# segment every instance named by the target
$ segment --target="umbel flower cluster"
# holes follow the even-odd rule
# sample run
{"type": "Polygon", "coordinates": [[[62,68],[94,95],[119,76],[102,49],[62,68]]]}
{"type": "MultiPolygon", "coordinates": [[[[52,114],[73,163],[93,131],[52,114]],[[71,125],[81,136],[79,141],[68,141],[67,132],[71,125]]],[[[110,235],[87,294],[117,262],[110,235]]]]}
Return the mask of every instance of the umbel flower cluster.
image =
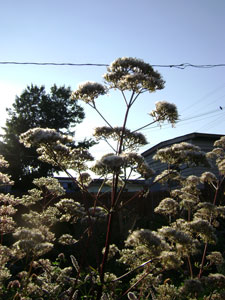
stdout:
{"type": "MultiPolygon", "coordinates": [[[[140,130],[154,123],[169,122],[173,127],[178,119],[178,113],[175,105],[164,101],[157,102],[155,109],[149,115],[153,121],[136,130],[131,131],[127,127],[127,121],[133,105],[143,93],[151,93],[164,88],[164,82],[160,74],[147,63],[135,58],[124,57],[116,60],[109,66],[104,77],[104,84],[89,81],[79,85],[72,95],[72,99],[82,100],[94,110],[105,123],[105,126],[97,127],[93,135],[99,143],[105,142],[111,150],[96,161],[87,149],[77,147],[72,138],[49,128],[33,128],[22,134],[19,140],[27,147],[36,147],[40,160],[58,167],[71,178],[71,182],[79,188],[79,192],[68,195],[56,178],[38,178],[33,181],[34,187],[19,197],[4,193],[0,194],[0,298],[18,300],[73,300],[77,299],[110,300],[114,299],[195,300],[225,299],[224,222],[225,217],[224,192],[225,138],[221,139],[215,143],[215,149],[207,155],[197,147],[187,143],[176,144],[158,151],[154,158],[162,163],[167,169],[156,175],[142,155],[138,153],[140,147],[147,144],[147,140],[140,130]],[[105,118],[97,106],[97,100],[111,90],[116,89],[120,92],[126,108],[125,114],[120,126],[105,118]],[[193,175],[184,178],[182,170],[199,166],[207,168],[214,163],[218,166],[218,174],[213,174],[207,169],[200,177],[193,175]],[[151,186],[146,186],[150,179],[153,185],[158,182],[168,189],[164,198],[151,192],[151,186]],[[128,192],[130,178],[142,179],[144,189],[133,193],[128,192]],[[94,180],[93,173],[101,179],[98,191],[93,193],[89,185],[94,180]],[[143,205],[147,218],[140,215],[136,208],[137,203],[143,205]],[[154,213],[148,214],[149,207],[154,208],[154,213]],[[105,190],[105,183],[110,187],[105,190]]],[[[13,184],[8,176],[3,172],[0,176],[1,184],[13,184]]],[[[1,155],[0,166],[2,170],[8,165],[1,155]]]]}

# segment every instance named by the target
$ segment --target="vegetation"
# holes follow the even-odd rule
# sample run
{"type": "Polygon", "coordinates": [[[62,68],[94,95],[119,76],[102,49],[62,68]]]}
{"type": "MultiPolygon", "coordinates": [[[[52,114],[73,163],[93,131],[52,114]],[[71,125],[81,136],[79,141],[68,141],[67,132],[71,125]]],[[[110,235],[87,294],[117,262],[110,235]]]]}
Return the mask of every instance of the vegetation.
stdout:
{"type": "MultiPolygon", "coordinates": [[[[82,147],[74,148],[70,137],[50,128],[33,128],[20,135],[20,142],[27,147],[35,146],[40,160],[62,169],[69,175],[80,188],[81,194],[77,199],[67,198],[64,191],[56,179],[47,177],[34,179],[35,188],[30,190],[20,198],[1,194],[1,228],[0,262],[2,267],[0,272],[1,296],[5,299],[23,300],[36,299],[40,300],[49,299],[67,300],[84,299],[135,299],[197,300],[224,299],[225,292],[224,235],[225,208],[224,204],[225,136],[215,143],[215,149],[207,155],[191,144],[183,143],[158,151],[154,158],[168,163],[168,169],[156,177],[144,158],[137,152],[140,147],[148,142],[140,132],[129,130],[126,126],[131,107],[143,92],[152,92],[163,88],[164,83],[160,75],[148,64],[141,60],[130,58],[119,58],[110,65],[107,72],[104,76],[107,86],[98,83],[88,82],[81,85],[72,95],[72,99],[85,101],[89,105],[105,120],[106,126],[96,128],[94,136],[105,141],[111,146],[112,152],[104,155],[100,160],[94,162],[91,170],[111,186],[111,193],[103,194],[100,187],[97,194],[88,193],[88,186],[92,180],[87,163],[94,159],[87,149],[82,147]],[[131,225],[123,242],[120,238],[118,229],[126,219],[126,213],[134,200],[142,201],[148,191],[144,190],[130,195],[125,191],[128,181],[134,174],[145,179],[153,178],[154,182],[174,182],[176,187],[155,209],[155,213],[161,215],[161,225],[153,228],[133,228],[131,225]],[[118,89],[126,106],[125,116],[121,127],[115,127],[101,113],[96,104],[96,99],[107,92],[109,88],[118,89]],[[193,175],[186,178],[182,177],[180,171],[184,161],[187,166],[207,165],[211,162],[216,163],[220,174],[218,178],[210,172],[205,172],[199,177],[193,175]],[[214,197],[205,197],[200,188],[200,183],[204,184],[214,197]],[[78,173],[75,179],[70,173],[71,169],[78,173]],[[18,219],[17,208],[21,215],[22,219],[18,219]]],[[[157,103],[154,111],[150,113],[154,123],[167,121],[174,125],[178,117],[176,106],[165,101],[157,103]]],[[[12,182],[7,175],[1,174],[3,184],[12,182]]],[[[5,160],[1,156],[1,165],[7,167],[5,160]]]]}
{"type": "MultiPolygon", "coordinates": [[[[51,176],[57,169],[51,165],[41,162],[39,159],[34,147],[26,148],[19,142],[19,135],[24,132],[32,128],[38,127],[45,128],[49,127],[56,130],[70,135],[74,134],[74,127],[84,119],[84,112],[81,106],[77,105],[77,101],[70,101],[71,92],[70,88],[52,86],[49,93],[47,94],[44,86],[39,87],[32,85],[26,88],[19,97],[16,97],[12,109],[7,109],[9,117],[4,128],[3,140],[0,145],[0,152],[10,164],[8,171],[15,183],[15,188],[21,190],[25,191],[32,186],[31,183],[35,178],[43,176],[51,176]]],[[[90,145],[87,140],[86,146],[90,146],[90,145]]]]}

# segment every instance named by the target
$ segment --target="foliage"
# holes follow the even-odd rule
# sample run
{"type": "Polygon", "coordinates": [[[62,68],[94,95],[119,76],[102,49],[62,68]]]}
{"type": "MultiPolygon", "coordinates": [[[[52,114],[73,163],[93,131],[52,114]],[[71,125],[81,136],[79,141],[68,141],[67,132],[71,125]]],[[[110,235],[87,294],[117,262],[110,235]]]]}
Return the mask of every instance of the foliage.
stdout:
{"type": "MultiPolygon", "coordinates": [[[[71,93],[70,88],[51,86],[50,93],[46,93],[44,85],[39,87],[32,85],[26,88],[19,97],[16,97],[11,109],[7,109],[8,113],[8,118],[4,129],[3,140],[0,145],[0,153],[6,158],[10,165],[8,172],[12,177],[15,182],[15,187],[24,190],[31,187],[31,184],[34,178],[43,176],[52,175],[57,168],[47,164],[37,159],[38,156],[34,147],[27,149],[20,143],[18,138],[20,134],[30,129],[38,127],[45,128],[49,127],[56,130],[70,135],[74,134],[74,127],[84,119],[84,113],[82,107],[78,105],[76,101],[71,101],[70,97],[71,93]]],[[[92,144],[87,141],[83,144],[88,147],[92,144]]]]}
{"type": "MultiPolygon", "coordinates": [[[[163,299],[170,300],[205,299],[224,299],[225,291],[225,277],[224,248],[219,247],[218,238],[224,230],[225,207],[223,198],[219,200],[219,194],[224,191],[224,166],[225,156],[224,137],[215,143],[217,148],[206,156],[200,149],[188,144],[175,145],[157,153],[155,158],[168,163],[168,169],[156,177],[155,181],[163,183],[167,180],[175,180],[176,188],[172,189],[169,196],[162,200],[155,209],[155,213],[160,214],[167,220],[166,224],[155,229],[130,227],[125,241],[119,241],[118,228],[122,229],[127,207],[136,199],[142,200],[146,190],[129,195],[125,191],[132,174],[146,179],[155,176],[145,160],[136,150],[146,142],[144,136],[136,131],[132,132],[125,127],[130,109],[141,93],[154,91],[163,87],[163,82],[159,74],[141,60],[130,58],[121,58],[112,63],[105,77],[108,87],[91,82],[82,85],[71,95],[81,99],[89,105],[105,120],[107,125],[96,129],[95,134],[99,139],[109,139],[112,151],[97,161],[91,169],[103,178],[103,183],[108,183],[111,188],[109,193],[102,193],[102,185],[97,193],[90,193],[87,188],[92,179],[88,171],[88,162],[94,160],[89,151],[81,147],[74,149],[68,145],[69,137],[52,129],[42,128],[31,129],[20,135],[20,140],[27,147],[35,145],[42,161],[61,167],[81,189],[81,195],[75,199],[67,197],[56,179],[43,177],[34,180],[35,188],[18,198],[8,195],[1,194],[1,234],[0,257],[1,269],[0,273],[1,295],[4,299],[56,299],[60,300],[83,299],[163,299]],[[120,89],[127,108],[122,127],[115,127],[108,122],[96,107],[96,99],[111,88],[120,89]],[[183,165],[188,166],[209,165],[207,158],[216,161],[220,174],[219,178],[209,172],[204,173],[199,177],[192,175],[184,179],[181,172],[183,165]],[[213,198],[204,198],[200,186],[201,182],[213,191],[213,198]],[[16,214],[18,204],[24,208],[21,214],[22,220],[19,227],[12,217],[16,214]],[[77,177],[71,177],[70,168],[76,171],[77,177]]],[[[150,113],[155,122],[169,121],[173,126],[178,117],[175,105],[165,104],[165,110],[158,104],[154,113],[150,113]]],[[[2,159],[2,165],[7,166],[6,162],[2,159]]]]}

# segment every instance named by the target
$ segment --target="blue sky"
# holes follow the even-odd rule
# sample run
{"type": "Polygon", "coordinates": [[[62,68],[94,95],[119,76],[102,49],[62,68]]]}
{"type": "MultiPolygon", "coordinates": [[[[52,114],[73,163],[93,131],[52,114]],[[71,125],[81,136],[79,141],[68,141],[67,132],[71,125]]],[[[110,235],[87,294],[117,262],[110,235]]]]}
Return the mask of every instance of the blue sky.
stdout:
{"type": "MultiPolygon", "coordinates": [[[[225,63],[225,40],[224,36],[225,22],[225,0],[156,0],[116,0],[112,1],[94,0],[67,0],[61,1],[57,0],[19,1],[8,0],[1,4],[0,34],[1,38],[0,61],[37,62],[103,63],[108,64],[118,57],[129,56],[140,58],[153,65],[190,63],[195,64],[214,64],[225,63]]],[[[200,132],[225,134],[225,71],[225,67],[207,69],[189,68],[183,70],[171,68],[156,68],[162,75],[166,82],[165,89],[150,95],[145,94],[136,104],[130,117],[128,125],[132,128],[140,127],[151,120],[148,114],[153,108],[156,101],[165,100],[176,104],[182,121],[173,130],[168,126],[157,128],[147,129],[143,131],[150,143],[143,151],[161,141],[192,132],[200,132]],[[220,111],[219,106],[224,107],[220,111]]],[[[8,65],[0,65],[0,125],[3,126],[6,118],[5,108],[10,106],[18,94],[30,84],[45,85],[47,89],[54,84],[69,86],[74,90],[80,82],[88,80],[102,82],[102,76],[106,71],[106,67],[72,67],[8,65]]],[[[97,101],[99,106],[114,125],[120,126],[122,122],[123,105],[119,95],[113,93],[97,101]]],[[[81,139],[86,136],[91,136],[93,128],[103,124],[95,113],[84,106],[86,114],[86,119],[77,129],[76,138],[81,139]]],[[[94,150],[98,157],[105,149],[98,146],[94,150]]]]}

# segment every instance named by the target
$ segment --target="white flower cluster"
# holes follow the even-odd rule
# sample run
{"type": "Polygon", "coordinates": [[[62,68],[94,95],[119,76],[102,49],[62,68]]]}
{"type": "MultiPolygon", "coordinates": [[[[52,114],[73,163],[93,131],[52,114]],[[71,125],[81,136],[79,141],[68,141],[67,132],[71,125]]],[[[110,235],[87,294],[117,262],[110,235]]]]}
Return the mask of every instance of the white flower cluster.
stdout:
{"type": "Polygon", "coordinates": [[[107,167],[108,168],[114,169],[116,170],[121,168],[123,164],[123,158],[120,156],[113,154],[108,154],[104,155],[101,159],[101,163],[107,167]]]}
{"type": "Polygon", "coordinates": [[[23,195],[21,198],[21,203],[26,206],[29,206],[34,204],[43,199],[42,191],[35,188],[30,190],[29,189],[28,194],[23,195]]]}
{"type": "Polygon", "coordinates": [[[53,129],[45,128],[35,128],[30,130],[29,130],[20,136],[20,142],[24,143],[25,147],[38,146],[37,151],[39,155],[39,159],[54,166],[61,167],[63,170],[68,169],[74,169],[79,171],[83,171],[87,169],[86,161],[92,161],[93,159],[92,155],[86,149],[80,148],[73,148],[75,147],[65,145],[65,143],[72,143],[72,138],[66,135],[60,133],[53,129]]]}
{"type": "Polygon", "coordinates": [[[13,245],[26,253],[31,253],[36,257],[43,255],[50,251],[53,247],[53,244],[47,241],[43,233],[38,229],[18,228],[16,232],[14,233],[14,237],[18,239],[18,241],[13,245]]]}
{"type": "Polygon", "coordinates": [[[20,135],[20,142],[24,144],[25,147],[30,148],[31,146],[43,144],[49,144],[59,142],[64,143],[68,143],[72,142],[72,138],[67,135],[64,135],[58,132],[54,129],[46,128],[33,128],[35,129],[31,129],[24,133],[20,135]]]}
{"type": "Polygon", "coordinates": [[[168,181],[172,180],[173,182],[175,181],[179,182],[183,180],[183,179],[179,172],[175,170],[169,170],[165,169],[167,170],[162,171],[160,174],[155,177],[154,182],[160,182],[162,184],[167,184],[168,182],[168,181]]]}
{"type": "Polygon", "coordinates": [[[201,219],[198,219],[191,221],[189,224],[191,231],[197,234],[203,241],[211,244],[215,244],[217,242],[217,238],[215,234],[215,230],[211,224],[207,221],[201,219]]]}
{"type": "Polygon", "coordinates": [[[99,127],[95,128],[95,131],[93,135],[95,136],[97,140],[106,140],[111,139],[114,141],[119,142],[123,135],[123,145],[124,149],[132,149],[136,150],[140,146],[146,145],[147,141],[145,137],[142,133],[136,132],[132,132],[128,129],[124,129],[121,127],[113,127],[102,126],[104,127],[99,127]]]}
{"type": "Polygon", "coordinates": [[[81,185],[79,185],[81,188],[86,187],[88,187],[92,181],[92,179],[89,173],[85,172],[82,173],[81,172],[77,179],[77,182],[81,185]]]}
{"type": "Polygon", "coordinates": [[[206,182],[210,184],[212,184],[212,183],[217,181],[217,177],[211,172],[205,172],[201,174],[200,180],[202,183],[206,182]]]}
{"type": "Polygon", "coordinates": [[[77,90],[72,93],[71,98],[73,100],[82,100],[87,103],[92,102],[101,95],[105,95],[107,92],[107,91],[106,87],[99,83],[95,82],[88,81],[83,83],[82,83],[79,85],[77,90]]]}
{"type": "Polygon", "coordinates": [[[87,149],[79,148],[72,149],[72,148],[68,146],[62,145],[58,148],[58,144],[53,144],[49,145],[44,145],[40,146],[37,150],[37,153],[40,154],[39,159],[54,166],[57,166],[63,169],[63,170],[68,169],[72,169],[80,172],[88,169],[87,162],[89,161],[93,161],[94,159],[93,157],[87,149]]]}
{"type": "Polygon", "coordinates": [[[211,152],[207,153],[207,157],[210,159],[216,159],[216,163],[219,171],[221,175],[225,175],[225,136],[222,136],[221,138],[214,143],[214,146],[217,148],[214,148],[211,152]]]}
{"type": "Polygon", "coordinates": [[[173,199],[168,197],[168,198],[163,199],[160,203],[155,209],[154,211],[157,213],[165,215],[176,215],[178,213],[179,209],[179,205],[177,201],[173,199]]]}
{"type": "Polygon", "coordinates": [[[12,217],[17,211],[18,210],[14,207],[16,206],[20,204],[21,204],[21,200],[17,198],[16,199],[13,195],[0,193],[0,232],[1,236],[2,236],[6,234],[14,232],[15,228],[16,228],[16,224],[12,217]]]}
{"type": "Polygon", "coordinates": [[[164,88],[164,82],[159,73],[153,69],[151,65],[144,62],[143,60],[129,57],[123,57],[117,59],[108,67],[107,72],[104,76],[104,78],[109,84],[111,88],[117,88],[121,90],[130,90],[139,93],[146,91],[153,92],[164,88]]]}
{"type": "Polygon", "coordinates": [[[8,214],[8,209],[4,210],[6,211],[3,210],[3,214],[1,216],[0,214],[1,219],[0,226],[0,232],[2,236],[6,234],[11,233],[15,230],[16,226],[16,224],[12,217],[9,215],[8,214]]]}
{"type": "Polygon", "coordinates": [[[63,236],[62,234],[58,240],[59,243],[63,245],[73,245],[78,242],[77,241],[74,237],[69,234],[63,234],[63,236]]]}
{"type": "Polygon", "coordinates": [[[110,153],[105,155],[98,161],[96,161],[95,165],[92,167],[92,171],[100,175],[106,175],[109,173],[116,173],[121,174],[124,168],[131,168],[131,170],[136,172],[140,174],[143,178],[147,179],[153,176],[154,172],[149,166],[147,162],[145,161],[144,157],[139,154],[135,152],[131,152],[127,153],[123,153],[119,155],[114,155],[116,154],[110,153]]]}
{"type": "Polygon", "coordinates": [[[77,202],[72,199],[68,199],[66,198],[61,200],[57,203],[55,205],[60,211],[61,212],[60,219],[61,222],[66,222],[75,223],[86,215],[84,207],[78,202],[77,202]]]}
{"type": "Polygon", "coordinates": [[[160,101],[155,104],[156,108],[156,109],[151,112],[150,115],[156,120],[160,122],[166,121],[166,120],[173,125],[175,124],[178,119],[178,113],[177,108],[175,104],[164,101],[160,101]]]}
{"type": "MultiPolygon", "coordinates": [[[[3,185],[8,184],[8,185],[12,185],[15,183],[11,180],[11,176],[4,173],[0,172],[0,185],[3,184],[3,185]]],[[[10,165],[8,163],[2,155],[0,155],[0,168],[6,168],[10,165]]]]}
{"type": "Polygon", "coordinates": [[[179,244],[185,246],[192,246],[193,240],[190,234],[187,233],[182,230],[177,229],[167,226],[165,226],[158,230],[160,233],[161,234],[171,242],[174,243],[179,244]]]}
{"type": "Polygon", "coordinates": [[[212,252],[205,257],[210,261],[210,264],[214,264],[218,266],[218,265],[222,265],[224,263],[224,259],[221,253],[222,252],[216,251],[214,251],[212,252]]]}
{"type": "Polygon", "coordinates": [[[14,183],[11,179],[10,177],[12,176],[5,174],[1,172],[0,173],[0,185],[5,185],[5,184],[9,185],[13,185],[14,183]]]}
{"type": "Polygon", "coordinates": [[[0,155],[0,168],[4,168],[2,167],[7,168],[9,165],[7,161],[6,161],[3,155],[0,155]]]}
{"type": "Polygon", "coordinates": [[[215,147],[219,147],[223,149],[225,149],[225,136],[223,136],[218,140],[214,143],[214,145],[215,147]]]}
{"type": "Polygon", "coordinates": [[[65,194],[65,190],[56,178],[48,177],[39,177],[41,178],[34,179],[33,183],[38,187],[41,189],[44,187],[46,189],[52,194],[59,196],[61,196],[65,194]]]}
{"type": "Polygon", "coordinates": [[[150,247],[157,247],[155,248],[161,247],[162,243],[162,239],[156,232],[146,229],[139,229],[141,230],[136,230],[134,231],[130,234],[125,242],[125,245],[128,246],[135,246],[140,244],[141,243],[147,244],[150,247]]]}
{"type": "MultiPolygon", "coordinates": [[[[114,257],[118,252],[119,254],[119,250],[118,247],[114,244],[110,244],[109,246],[109,250],[108,259],[110,259],[114,257]]],[[[105,246],[102,250],[102,254],[106,253],[105,252],[105,246]]]]}
{"type": "Polygon", "coordinates": [[[33,226],[35,228],[40,228],[42,225],[50,227],[54,225],[58,220],[58,217],[60,214],[59,210],[55,207],[50,206],[46,208],[41,212],[37,212],[32,210],[27,214],[24,214],[23,213],[22,218],[29,226],[33,226]]]}
{"type": "Polygon", "coordinates": [[[209,163],[204,152],[203,153],[199,147],[189,143],[185,142],[182,142],[177,144],[173,144],[172,146],[163,148],[157,151],[156,155],[154,155],[152,159],[159,160],[163,163],[166,163],[170,165],[179,165],[188,164],[186,165],[190,167],[197,166],[202,166],[209,167],[209,163]]]}

